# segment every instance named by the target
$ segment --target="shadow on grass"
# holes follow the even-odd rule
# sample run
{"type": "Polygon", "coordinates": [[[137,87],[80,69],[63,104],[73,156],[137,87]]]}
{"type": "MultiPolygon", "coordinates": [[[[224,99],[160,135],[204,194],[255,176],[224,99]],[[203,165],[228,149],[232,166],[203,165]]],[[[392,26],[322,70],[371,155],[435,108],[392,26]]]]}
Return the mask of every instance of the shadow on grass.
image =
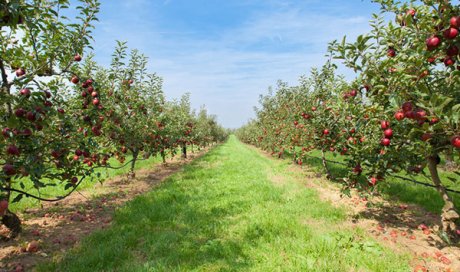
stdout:
{"type": "MultiPolygon", "coordinates": [[[[206,174],[203,170],[198,172],[191,170],[198,164],[194,161],[173,177],[167,179],[155,191],[138,197],[116,212],[112,227],[90,236],[78,247],[74,249],[72,254],[67,255],[58,263],[40,265],[38,271],[79,271],[84,267],[90,267],[94,270],[113,271],[152,271],[181,271],[200,267],[218,269],[222,267],[230,267],[236,270],[243,270],[248,265],[240,244],[240,240],[222,236],[222,218],[238,214],[245,204],[236,202],[222,207],[206,207],[199,205],[205,202],[200,200],[193,183],[198,179],[206,178],[206,174]]],[[[206,154],[199,161],[214,161],[216,155],[206,154]]]]}

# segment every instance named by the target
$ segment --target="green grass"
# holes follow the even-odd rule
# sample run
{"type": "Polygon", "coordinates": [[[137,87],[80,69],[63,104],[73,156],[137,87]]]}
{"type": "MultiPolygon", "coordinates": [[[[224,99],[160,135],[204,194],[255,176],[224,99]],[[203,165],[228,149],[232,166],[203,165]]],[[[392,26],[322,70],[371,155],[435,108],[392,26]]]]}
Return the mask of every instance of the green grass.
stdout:
{"type": "Polygon", "coordinates": [[[108,229],[99,231],[88,237],[77,247],[66,254],[59,260],[39,266],[37,271],[85,271],[89,268],[93,271],[329,271],[410,271],[407,256],[398,256],[366,236],[365,231],[344,227],[343,223],[347,220],[344,210],[332,207],[329,203],[320,201],[315,191],[301,184],[302,175],[289,170],[289,163],[268,158],[240,143],[233,135],[226,144],[216,148],[169,178],[158,188],[129,202],[115,213],[113,225],[108,229]]]}
{"type": "MultiPolygon", "coordinates": [[[[395,199],[408,203],[416,204],[433,213],[440,214],[444,204],[443,200],[437,191],[433,188],[415,184],[411,182],[402,180],[395,177],[387,177],[384,183],[379,184],[379,190],[385,198],[394,200],[395,199]]],[[[460,182],[454,183],[448,178],[459,179],[454,173],[439,170],[441,179],[446,187],[452,189],[460,191],[460,182]]],[[[317,158],[308,158],[303,162],[316,170],[322,172],[323,168],[321,160],[321,155],[320,151],[313,151],[309,153],[309,155],[317,158]]],[[[328,163],[332,176],[341,177],[345,176],[349,170],[343,165],[328,163]]],[[[428,184],[432,184],[430,180],[421,175],[417,176],[409,176],[401,173],[398,175],[405,177],[414,179],[428,184]]],[[[339,155],[334,157],[332,153],[326,152],[326,159],[339,162],[344,162],[344,157],[339,155]]],[[[450,193],[456,207],[460,207],[460,195],[458,194],[450,193]]],[[[428,174],[427,169],[423,170],[428,174]]]]}
{"type": "MultiPolygon", "coordinates": [[[[93,187],[96,183],[105,181],[105,180],[128,173],[130,165],[119,169],[106,169],[102,168],[96,169],[96,173],[100,174],[99,178],[94,177],[84,180],[79,186],[78,190],[84,190],[93,187]]],[[[41,188],[39,192],[41,197],[48,198],[53,198],[64,195],[72,189],[65,190],[65,183],[55,186],[50,186],[43,188],[41,188]]],[[[28,208],[40,206],[40,201],[36,200],[36,199],[24,197],[20,202],[12,203],[10,206],[12,211],[15,212],[22,211],[28,208]]],[[[140,160],[136,162],[135,169],[137,170],[150,167],[162,161],[160,155],[155,157],[151,157],[146,160],[140,160]]],[[[37,190],[33,188],[33,183],[29,180],[24,180],[25,188],[30,188],[28,192],[39,195],[37,190]]],[[[109,161],[110,165],[115,168],[124,165],[112,157],[109,161]]],[[[12,193],[12,200],[17,196],[17,193],[12,193]]],[[[19,184],[15,184],[16,189],[20,189],[19,184]]],[[[132,159],[128,156],[125,163],[132,159]]],[[[49,181],[45,180],[42,182],[46,183],[49,181]]]]}

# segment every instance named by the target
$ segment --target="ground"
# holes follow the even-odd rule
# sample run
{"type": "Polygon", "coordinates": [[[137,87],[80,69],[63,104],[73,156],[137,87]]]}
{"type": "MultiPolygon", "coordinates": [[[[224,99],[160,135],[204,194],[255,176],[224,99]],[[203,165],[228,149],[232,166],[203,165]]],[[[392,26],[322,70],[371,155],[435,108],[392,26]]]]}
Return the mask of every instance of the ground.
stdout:
{"type": "Polygon", "coordinates": [[[205,155],[184,166],[174,163],[167,167],[158,166],[140,171],[135,181],[127,183],[117,178],[91,191],[95,197],[88,199],[89,192],[83,192],[62,203],[31,211],[25,217],[25,230],[21,237],[1,248],[2,267],[13,268],[19,264],[42,271],[85,271],[89,266],[95,271],[412,271],[417,268],[425,268],[431,271],[460,271],[460,254],[458,248],[444,246],[434,233],[438,217],[414,205],[394,204],[376,197],[369,201],[355,195],[351,198],[341,197],[339,188],[305,167],[294,166],[286,160],[278,160],[231,137],[228,142],[212,150],[205,155]],[[21,252],[21,247],[32,240],[39,241],[39,250],[35,252],[21,252]]]}

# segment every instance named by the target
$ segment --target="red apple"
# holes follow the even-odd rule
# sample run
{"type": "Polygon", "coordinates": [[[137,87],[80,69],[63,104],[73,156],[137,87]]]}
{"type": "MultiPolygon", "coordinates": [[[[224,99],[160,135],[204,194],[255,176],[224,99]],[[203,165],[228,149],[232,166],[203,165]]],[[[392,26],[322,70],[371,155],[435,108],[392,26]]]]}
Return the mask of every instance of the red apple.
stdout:
{"type": "Polygon", "coordinates": [[[16,170],[14,166],[8,163],[3,166],[3,171],[7,176],[11,176],[16,174],[16,170]]]}
{"type": "Polygon", "coordinates": [[[396,120],[397,119],[399,121],[403,120],[405,118],[405,114],[401,111],[397,111],[399,112],[396,112],[394,116],[396,120]]]}
{"type": "Polygon", "coordinates": [[[92,104],[93,102],[93,105],[97,106],[98,104],[99,106],[100,102],[98,98],[94,98],[96,99],[93,99],[92,104]]]}
{"type": "Polygon", "coordinates": [[[20,68],[15,71],[17,77],[21,77],[21,76],[25,75],[25,70],[22,68],[20,68]]]}
{"type": "Polygon", "coordinates": [[[459,53],[459,49],[456,45],[452,45],[448,47],[446,51],[447,56],[453,57],[454,56],[458,55],[459,53]]]}
{"type": "Polygon", "coordinates": [[[441,39],[437,36],[430,36],[426,41],[427,48],[430,52],[431,51],[437,48],[441,43],[441,39]]]}
{"type": "Polygon", "coordinates": [[[36,119],[36,115],[32,112],[30,111],[26,113],[26,117],[29,121],[34,122],[36,119]]]}
{"type": "Polygon", "coordinates": [[[5,138],[9,138],[11,133],[12,133],[12,132],[10,128],[5,128],[2,130],[2,134],[5,138]]]}
{"type": "Polygon", "coordinates": [[[413,106],[412,102],[405,102],[404,104],[403,102],[402,109],[404,112],[408,112],[413,110],[413,106]]]}
{"type": "Polygon", "coordinates": [[[421,140],[423,141],[427,141],[432,138],[432,135],[429,133],[424,133],[423,135],[422,133],[421,140]]]}
{"type": "Polygon", "coordinates": [[[4,199],[0,201],[0,211],[4,211],[3,212],[7,210],[9,205],[8,201],[4,199]]]}
{"type": "Polygon", "coordinates": [[[396,56],[396,52],[393,48],[389,48],[387,51],[387,55],[390,57],[394,57],[396,56]]]}
{"type": "Polygon", "coordinates": [[[94,91],[94,87],[93,86],[89,86],[87,89],[88,93],[92,93],[94,91]]]}
{"type": "Polygon", "coordinates": [[[450,26],[454,28],[458,28],[456,29],[460,28],[460,16],[455,16],[451,18],[450,21],[450,26]]]}
{"type": "Polygon", "coordinates": [[[97,97],[98,95],[99,94],[95,91],[91,92],[91,94],[92,97],[97,97]]]}
{"type": "Polygon", "coordinates": [[[389,121],[383,120],[381,122],[381,128],[383,129],[387,129],[391,126],[390,125],[389,121]]]}
{"type": "Polygon", "coordinates": [[[76,76],[74,76],[71,78],[71,82],[75,84],[78,84],[79,80],[80,79],[76,76]]]}
{"type": "Polygon", "coordinates": [[[454,59],[450,57],[447,57],[444,59],[444,63],[446,67],[451,66],[455,64],[455,60],[454,59]]]}
{"type": "Polygon", "coordinates": [[[74,61],[79,62],[83,59],[82,58],[79,54],[76,54],[74,57],[74,61]]]}
{"type": "Polygon", "coordinates": [[[30,89],[25,88],[21,90],[20,93],[21,95],[27,97],[27,98],[30,97],[31,93],[30,89]]]}
{"type": "Polygon", "coordinates": [[[19,156],[20,154],[20,152],[18,148],[16,147],[18,146],[13,145],[9,145],[6,150],[7,154],[14,156],[19,156]]]}
{"type": "Polygon", "coordinates": [[[445,38],[448,39],[455,39],[457,37],[458,33],[458,29],[454,28],[452,28],[452,27],[448,29],[443,32],[445,38]]]}
{"type": "Polygon", "coordinates": [[[373,186],[375,186],[378,180],[376,177],[371,177],[369,182],[371,182],[369,183],[373,186]]]}
{"type": "Polygon", "coordinates": [[[328,135],[330,133],[328,129],[324,129],[323,132],[324,135],[328,135]]]}
{"type": "Polygon", "coordinates": [[[460,148],[460,136],[454,136],[451,140],[451,144],[456,148],[460,148]]]}
{"type": "Polygon", "coordinates": [[[381,141],[381,145],[385,146],[389,146],[391,142],[390,139],[386,138],[383,138],[381,141]]]}
{"type": "Polygon", "coordinates": [[[58,108],[57,110],[60,114],[64,114],[65,112],[65,110],[61,108],[58,108]]]}
{"type": "Polygon", "coordinates": [[[414,9],[410,9],[405,13],[413,17],[415,16],[416,12],[416,10],[414,9]]]}
{"type": "Polygon", "coordinates": [[[311,109],[312,111],[316,111],[318,109],[316,107],[312,107],[311,109]]]}
{"type": "Polygon", "coordinates": [[[24,117],[26,113],[26,112],[23,108],[19,108],[15,110],[15,115],[18,117],[24,117]]]}
{"type": "Polygon", "coordinates": [[[349,93],[350,96],[355,97],[357,94],[357,90],[351,90],[349,93]]]}
{"type": "Polygon", "coordinates": [[[390,139],[391,139],[393,135],[393,131],[390,127],[388,130],[387,128],[384,132],[384,137],[390,139]]]}

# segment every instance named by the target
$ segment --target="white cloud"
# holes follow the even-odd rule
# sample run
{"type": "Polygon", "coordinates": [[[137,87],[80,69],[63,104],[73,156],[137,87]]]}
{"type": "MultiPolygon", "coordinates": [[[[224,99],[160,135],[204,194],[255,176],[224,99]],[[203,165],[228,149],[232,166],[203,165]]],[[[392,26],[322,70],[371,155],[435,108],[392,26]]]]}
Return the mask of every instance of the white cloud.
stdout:
{"type": "MultiPolygon", "coordinates": [[[[352,38],[368,30],[367,17],[352,17],[322,14],[290,8],[287,3],[281,11],[267,14],[256,14],[239,28],[225,31],[216,38],[197,39],[194,32],[169,32],[148,24],[138,24],[135,30],[119,24],[115,29],[111,22],[103,24],[104,36],[101,41],[97,41],[97,46],[109,54],[114,44],[114,39],[129,40],[129,47],[138,48],[150,58],[150,68],[165,79],[164,89],[168,97],[175,98],[186,92],[191,92],[193,106],[196,108],[205,103],[211,114],[216,114],[220,122],[228,127],[238,127],[253,116],[253,107],[257,105],[259,94],[266,93],[267,88],[279,79],[295,85],[300,75],[308,73],[312,67],[321,66],[325,61],[324,55],[327,48],[327,43],[335,39],[340,39],[345,35],[352,38]]],[[[135,0],[138,4],[144,0],[135,0]]]]}

